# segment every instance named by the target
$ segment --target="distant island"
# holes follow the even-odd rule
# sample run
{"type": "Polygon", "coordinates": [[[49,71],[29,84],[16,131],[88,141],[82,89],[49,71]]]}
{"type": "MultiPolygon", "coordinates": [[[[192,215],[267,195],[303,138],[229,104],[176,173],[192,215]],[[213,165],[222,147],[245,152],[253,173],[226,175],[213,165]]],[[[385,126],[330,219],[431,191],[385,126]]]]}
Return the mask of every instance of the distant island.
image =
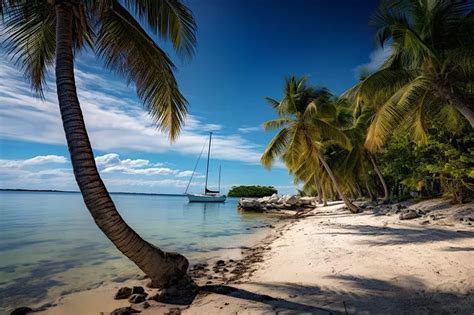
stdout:
{"type": "MultiPolygon", "coordinates": [[[[46,190],[26,189],[4,189],[0,188],[0,191],[25,192],[37,192],[52,193],[50,192],[57,193],[81,193],[78,191],[56,190],[46,190]]],[[[186,196],[183,194],[159,193],[149,193],[129,192],[110,192],[110,194],[114,194],[133,195],[146,195],[167,196],[175,196],[179,197],[186,196]]]]}
{"type": "Polygon", "coordinates": [[[258,198],[259,197],[270,196],[279,192],[272,186],[263,186],[255,185],[253,186],[234,186],[229,190],[228,195],[230,197],[254,197],[258,198]]]}

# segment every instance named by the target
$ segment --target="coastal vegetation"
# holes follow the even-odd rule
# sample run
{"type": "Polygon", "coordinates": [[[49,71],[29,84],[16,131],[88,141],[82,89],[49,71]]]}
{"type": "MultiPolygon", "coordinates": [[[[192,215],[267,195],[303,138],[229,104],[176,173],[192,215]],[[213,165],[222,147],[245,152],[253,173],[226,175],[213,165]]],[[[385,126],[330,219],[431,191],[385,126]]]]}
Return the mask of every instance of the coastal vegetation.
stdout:
{"type": "Polygon", "coordinates": [[[269,167],[280,157],[297,184],[302,186],[301,195],[316,195],[325,205],[327,200],[339,196],[351,212],[359,212],[352,201],[364,197],[385,202],[413,197],[424,197],[446,195],[458,203],[471,199],[474,191],[473,110],[474,88],[474,28],[473,3],[468,1],[421,1],[383,1],[372,21],[377,30],[376,38],[381,47],[388,49],[390,55],[380,67],[373,71],[363,70],[360,82],[337,98],[326,89],[307,86],[307,78],[286,78],[282,101],[266,98],[276,112],[279,118],[263,123],[264,130],[278,129],[278,133],[270,142],[261,158],[263,166],[269,167]]]}
{"type": "Polygon", "coordinates": [[[270,196],[274,194],[276,194],[279,192],[272,186],[262,186],[258,185],[254,186],[246,186],[242,185],[240,186],[234,186],[229,190],[228,195],[230,197],[259,197],[270,196]]]}
{"type": "Polygon", "coordinates": [[[54,67],[59,108],[75,177],[85,203],[97,225],[119,250],[139,267],[151,280],[152,286],[165,287],[186,275],[189,263],[185,257],[176,253],[166,253],[143,239],[122,219],[98,172],[77,93],[74,71],[74,58],[82,51],[95,52],[108,69],[124,77],[127,81],[135,84],[138,96],[159,128],[173,140],[178,136],[187,112],[187,102],[180,92],[173,73],[174,65],[167,55],[147,33],[146,29],[159,39],[169,39],[176,53],[183,58],[192,58],[196,42],[195,32],[196,25],[190,10],[179,1],[90,1],[13,1],[0,1],[0,11],[6,32],[5,47],[15,63],[23,70],[37,94],[42,95],[46,72],[49,67],[54,67]]]}

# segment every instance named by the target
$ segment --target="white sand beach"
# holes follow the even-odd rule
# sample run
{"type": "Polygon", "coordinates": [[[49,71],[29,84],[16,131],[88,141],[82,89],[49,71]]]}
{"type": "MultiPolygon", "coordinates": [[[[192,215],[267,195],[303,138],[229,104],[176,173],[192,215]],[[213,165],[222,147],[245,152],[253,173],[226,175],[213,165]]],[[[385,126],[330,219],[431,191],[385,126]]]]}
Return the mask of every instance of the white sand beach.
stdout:
{"type": "MultiPolygon", "coordinates": [[[[186,307],[164,305],[154,301],[148,301],[151,306],[144,310],[139,304],[132,306],[144,314],[164,314],[170,312],[189,314],[239,314],[334,313],[362,314],[439,313],[473,314],[474,310],[474,232],[472,226],[456,224],[422,224],[422,219],[399,221],[398,216],[376,215],[366,212],[355,215],[344,210],[339,202],[326,207],[318,207],[306,217],[286,220],[270,232],[266,239],[262,241],[242,259],[246,271],[236,279],[223,275],[226,280],[214,279],[197,297],[191,305],[186,307]]],[[[125,283],[111,283],[92,290],[71,294],[58,299],[57,305],[38,314],[106,314],[119,307],[130,305],[127,300],[114,300],[113,296],[117,289],[123,286],[144,285],[146,280],[133,280],[125,283]]],[[[226,262],[230,272],[239,262],[226,262]]],[[[208,278],[197,279],[198,284],[205,285],[208,278]]],[[[152,295],[153,290],[146,289],[152,295]]]]}

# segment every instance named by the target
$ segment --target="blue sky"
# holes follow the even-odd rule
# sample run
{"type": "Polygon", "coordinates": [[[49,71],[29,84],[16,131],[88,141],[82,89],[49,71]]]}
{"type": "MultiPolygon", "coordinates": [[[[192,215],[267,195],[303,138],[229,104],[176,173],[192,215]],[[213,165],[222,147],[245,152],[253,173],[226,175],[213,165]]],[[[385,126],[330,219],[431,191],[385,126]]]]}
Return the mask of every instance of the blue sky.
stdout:
{"type": "MultiPolygon", "coordinates": [[[[260,127],[262,122],[275,117],[270,107],[263,101],[263,96],[281,97],[284,77],[290,75],[308,75],[312,84],[327,86],[337,95],[356,82],[357,69],[362,65],[376,66],[386,55],[374,47],[373,31],[367,24],[379,1],[249,1],[200,0],[185,2],[191,7],[198,25],[198,47],[196,55],[190,62],[181,62],[170,52],[178,68],[176,76],[183,94],[189,101],[189,115],[185,129],[176,143],[170,145],[165,136],[156,130],[136,97],[134,87],[126,85],[125,81],[105,70],[90,52],[83,53],[76,59],[76,72],[79,96],[99,168],[110,191],[179,193],[183,192],[197,157],[210,131],[214,131],[213,159],[211,163],[210,184],[216,184],[218,166],[222,165],[224,190],[233,185],[244,184],[275,185],[281,193],[292,193],[295,189],[285,169],[278,165],[268,172],[259,165],[259,157],[273,134],[263,132],[260,127]]],[[[77,190],[72,174],[58,109],[52,75],[47,76],[49,82],[44,102],[34,98],[23,75],[2,55],[0,62],[0,188],[58,189],[77,190]]],[[[200,162],[191,190],[199,193],[203,188],[204,161],[200,162]]]]}

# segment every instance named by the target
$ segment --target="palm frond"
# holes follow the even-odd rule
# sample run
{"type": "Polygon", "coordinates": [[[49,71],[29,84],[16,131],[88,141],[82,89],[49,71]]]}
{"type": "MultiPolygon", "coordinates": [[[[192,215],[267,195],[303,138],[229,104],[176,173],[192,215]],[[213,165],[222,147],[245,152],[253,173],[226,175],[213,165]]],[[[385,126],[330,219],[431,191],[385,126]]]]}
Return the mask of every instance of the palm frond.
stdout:
{"type": "Polygon", "coordinates": [[[273,130],[274,129],[278,129],[283,127],[287,127],[292,121],[291,119],[283,118],[278,118],[280,119],[276,119],[264,122],[262,126],[265,131],[273,130]]]}
{"type": "Polygon", "coordinates": [[[367,138],[365,144],[366,148],[373,153],[382,147],[386,140],[398,126],[403,123],[412,111],[414,106],[419,106],[423,104],[419,99],[430,89],[429,82],[424,77],[420,77],[406,85],[394,94],[376,113],[368,129],[367,138]]]}
{"type": "Polygon", "coordinates": [[[275,160],[283,155],[289,142],[292,135],[291,130],[287,128],[283,128],[270,142],[267,146],[264,152],[261,157],[261,162],[266,168],[270,169],[275,160]]]}
{"type": "Polygon", "coordinates": [[[158,35],[165,39],[170,38],[174,48],[182,58],[189,58],[194,55],[196,44],[196,31],[197,27],[193,16],[191,10],[178,0],[125,0],[124,3],[127,8],[136,15],[149,26],[153,33],[158,35]]]}
{"type": "Polygon", "coordinates": [[[41,97],[45,81],[45,75],[47,68],[53,64],[55,53],[55,16],[53,8],[49,8],[39,1],[33,1],[29,4],[19,3],[12,1],[11,2],[2,4],[2,11],[5,11],[4,22],[4,31],[1,36],[5,36],[4,48],[6,52],[17,66],[24,72],[25,76],[31,83],[32,89],[41,97]]]}
{"type": "Polygon", "coordinates": [[[340,129],[333,125],[319,118],[315,118],[313,122],[313,127],[319,135],[323,141],[326,141],[340,145],[344,149],[350,150],[352,147],[350,140],[340,129]]]}
{"type": "Polygon", "coordinates": [[[167,133],[172,141],[177,137],[182,127],[187,111],[187,102],[179,90],[173,73],[174,65],[163,50],[159,48],[141,27],[127,10],[118,3],[114,3],[112,7],[101,12],[101,26],[97,39],[97,54],[104,60],[107,67],[126,77],[129,82],[135,83],[138,95],[160,129],[167,133]]]}

